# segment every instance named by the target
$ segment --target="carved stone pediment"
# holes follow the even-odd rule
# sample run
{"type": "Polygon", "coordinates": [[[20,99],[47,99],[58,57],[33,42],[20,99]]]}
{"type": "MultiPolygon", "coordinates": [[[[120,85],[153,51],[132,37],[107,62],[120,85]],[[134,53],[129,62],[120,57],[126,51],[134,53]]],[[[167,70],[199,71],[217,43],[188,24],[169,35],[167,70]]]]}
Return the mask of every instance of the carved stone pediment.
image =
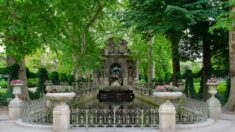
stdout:
{"type": "Polygon", "coordinates": [[[128,53],[127,42],[124,40],[120,38],[113,38],[115,37],[108,39],[105,49],[105,55],[127,55],[128,53]]]}

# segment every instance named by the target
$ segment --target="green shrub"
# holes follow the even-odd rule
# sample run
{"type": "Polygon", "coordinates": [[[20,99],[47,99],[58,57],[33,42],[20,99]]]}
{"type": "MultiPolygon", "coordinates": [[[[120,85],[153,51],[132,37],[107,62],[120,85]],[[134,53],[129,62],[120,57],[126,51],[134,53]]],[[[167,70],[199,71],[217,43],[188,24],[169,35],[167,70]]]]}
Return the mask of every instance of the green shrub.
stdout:
{"type": "Polygon", "coordinates": [[[46,93],[46,89],[45,91],[46,88],[45,83],[47,79],[48,81],[48,71],[44,68],[40,68],[38,72],[38,86],[36,91],[38,92],[36,93],[46,93]]]}
{"type": "Polygon", "coordinates": [[[196,93],[199,93],[200,87],[200,83],[194,83],[194,88],[196,93]]]}
{"type": "Polygon", "coordinates": [[[28,87],[37,87],[38,82],[38,78],[32,78],[27,80],[28,82],[28,87]]]}
{"type": "Polygon", "coordinates": [[[66,74],[63,73],[59,75],[59,80],[62,82],[66,82],[67,81],[67,77],[66,74]]]}
{"type": "Polygon", "coordinates": [[[68,75],[67,78],[67,83],[68,81],[69,85],[73,85],[71,84],[75,81],[75,77],[72,75],[68,75]]]}
{"type": "Polygon", "coordinates": [[[200,83],[201,82],[201,78],[195,78],[193,79],[194,83],[200,83]]]}
{"type": "Polygon", "coordinates": [[[4,105],[8,105],[9,101],[13,98],[13,96],[11,92],[6,92],[8,93],[0,93],[0,106],[2,105],[6,106],[4,105]]]}
{"type": "Polygon", "coordinates": [[[224,95],[224,94],[226,90],[227,85],[225,81],[221,81],[218,85],[217,88],[218,92],[223,95],[224,95]]]}
{"type": "Polygon", "coordinates": [[[5,94],[7,91],[7,89],[3,88],[5,89],[1,88],[0,89],[0,94],[5,94]]]}
{"type": "Polygon", "coordinates": [[[39,99],[40,97],[40,92],[38,91],[35,92],[29,91],[28,90],[30,99],[34,100],[35,99],[39,99]]]}
{"type": "Polygon", "coordinates": [[[49,76],[50,81],[51,80],[54,85],[59,85],[60,84],[59,80],[59,76],[58,72],[54,71],[50,73],[49,76]]]}
{"type": "Polygon", "coordinates": [[[5,80],[0,80],[0,88],[7,88],[8,86],[8,82],[5,80]]]}

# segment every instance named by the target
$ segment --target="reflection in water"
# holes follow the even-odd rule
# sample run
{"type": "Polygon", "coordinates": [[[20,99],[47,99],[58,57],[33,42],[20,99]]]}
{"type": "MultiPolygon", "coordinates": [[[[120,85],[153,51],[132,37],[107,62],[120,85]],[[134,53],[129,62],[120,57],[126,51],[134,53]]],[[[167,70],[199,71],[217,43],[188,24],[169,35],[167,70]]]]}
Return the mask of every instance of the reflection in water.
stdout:
{"type": "Polygon", "coordinates": [[[100,102],[96,99],[85,102],[78,104],[76,104],[76,105],[72,107],[74,108],[85,109],[117,109],[115,110],[120,109],[155,109],[157,106],[143,101],[137,98],[136,98],[132,101],[134,102],[100,102]]]}

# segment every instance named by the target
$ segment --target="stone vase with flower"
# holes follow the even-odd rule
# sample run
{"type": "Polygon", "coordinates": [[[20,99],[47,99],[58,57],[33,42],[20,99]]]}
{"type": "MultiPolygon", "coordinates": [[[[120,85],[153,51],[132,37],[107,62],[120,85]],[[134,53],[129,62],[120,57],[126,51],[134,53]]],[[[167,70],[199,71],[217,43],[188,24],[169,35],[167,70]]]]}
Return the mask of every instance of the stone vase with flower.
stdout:
{"type": "Polygon", "coordinates": [[[208,91],[211,95],[211,96],[207,101],[209,109],[209,114],[210,118],[217,120],[220,119],[221,115],[221,104],[220,102],[215,96],[217,92],[217,88],[218,82],[216,78],[212,76],[209,80],[208,78],[207,84],[209,88],[209,91],[208,91]]]}
{"type": "Polygon", "coordinates": [[[73,99],[76,95],[75,91],[74,93],[73,91],[73,87],[69,86],[55,85],[50,85],[50,87],[47,87],[47,92],[46,96],[47,98],[55,103],[55,107],[53,109],[53,131],[68,131],[70,127],[70,109],[67,103],[66,102],[73,99]]]}
{"type": "Polygon", "coordinates": [[[23,104],[23,101],[19,98],[19,94],[20,95],[22,90],[21,90],[24,84],[22,80],[12,80],[10,83],[10,84],[13,88],[13,93],[15,96],[15,98],[11,100],[8,106],[9,108],[9,118],[13,120],[16,120],[20,118],[20,115],[23,104]]]}

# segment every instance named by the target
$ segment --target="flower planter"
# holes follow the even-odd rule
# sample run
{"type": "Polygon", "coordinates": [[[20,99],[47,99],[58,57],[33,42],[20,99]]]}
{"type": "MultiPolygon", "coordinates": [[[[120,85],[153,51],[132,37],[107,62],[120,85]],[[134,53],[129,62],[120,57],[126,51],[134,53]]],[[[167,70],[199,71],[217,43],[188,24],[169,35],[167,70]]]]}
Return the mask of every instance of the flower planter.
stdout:
{"type": "Polygon", "coordinates": [[[178,99],[179,98],[183,95],[182,92],[155,92],[152,94],[158,98],[160,98],[166,100],[178,99]]]}
{"type": "Polygon", "coordinates": [[[14,93],[15,97],[17,97],[22,93],[21,90],[22,92],[21,88],[23,87],[23,84],[12,84],[13,88],[13,95],[14,93]]]}
{"type": "Polygon", "coordinates": [[[182,92],[156,92],[152,94],[158,98],[166,100],[164,103],[160,105],[159,110],[159,126],[160,130],[165,131],[171,130],[175,130],[176,126],[176,111],[174,105],[169,100],[176,99],[180,98],[183,94],[182,92]]]}
{"type": "Polygon", "coordinates": [[[21,93],[21,88],[22,88],[24,84],[22,83],[17,83],[15,84],[11,84],[13,87],[13,93],[15,96],[16,97],[12,100],[10,102],[8,106],[9,108],[9,118],[12,120],[16,120],[20,118],[21,109],[23,104],[23,101],[18,97],[21,93]]]}
{"type": "Polygon", "coordinates": [[[69,100],[70,100],[74,97],[75,97],[76,94],[73,92],[70,92],[66,93],[47,93],[46,96],[49,100],[57,102],[64,103],[69,100]]]}
{"type": "Polygon", "coordinates": [[[209,87],[209,91],[208,91],[211,95],[211,96],[207,101],[209,109],[209,114],[210,118],[217,120],[220,119],[221,115],[221,104],[220,102],[215,96],[217,92],[217,87],[218,83],[207,83],[208,87],[209,87]]]}
{"type": "Polygon", "coordinates": [[[47,93],[46,96],[49,100],[57,102],[55,105],[55,107],[53,109],[53,131],[58,132],[62,131],[64,132],[68,132],[70,128],[70,111],[69,107],[66,103],[66,101],[70,100],[77,95],[73,92],[69,92],[67,93],[47,93]]]}
{"type": "Polygon", "coordinates": [[[208,87],[209,87],[209,91],[208,92],[214,97],[217,92],[217,87],[218,83],[207,83],[208,87]]]}

